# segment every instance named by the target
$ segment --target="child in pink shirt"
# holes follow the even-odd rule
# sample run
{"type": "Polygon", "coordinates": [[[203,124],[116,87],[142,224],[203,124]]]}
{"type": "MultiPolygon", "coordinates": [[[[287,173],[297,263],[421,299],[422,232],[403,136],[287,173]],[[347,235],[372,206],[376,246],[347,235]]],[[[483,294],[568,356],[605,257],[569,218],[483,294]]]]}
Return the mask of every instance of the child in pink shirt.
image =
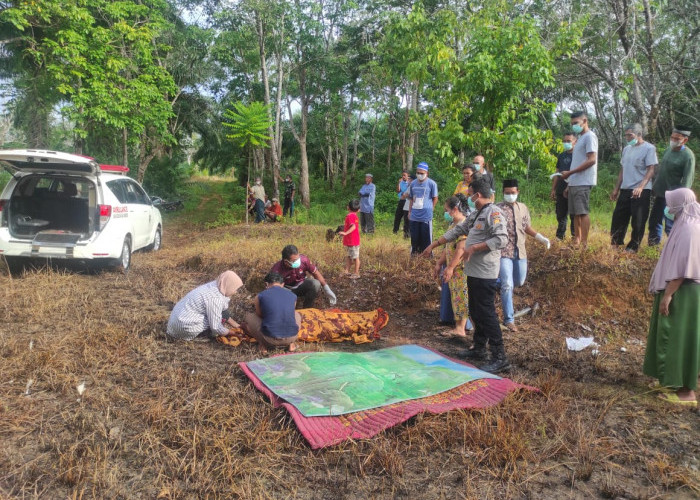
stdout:
{"type": "Polygon", "coordinates": [[[360,240],[359,221],[357,213],[360,209],[360,202],[356,199],[352,199],[348,204],[348,208],[349,212],[344,221],[344,231],[337,233],[343,236],[343,245],[347,250],[345,275],[350,274],[350,279],[356,279],[360,277],[359,273],[360,265],[359,253],[360,247],[360,240]],[[354,263],[354,271],[351,275],[351,267],[354,263]]]}

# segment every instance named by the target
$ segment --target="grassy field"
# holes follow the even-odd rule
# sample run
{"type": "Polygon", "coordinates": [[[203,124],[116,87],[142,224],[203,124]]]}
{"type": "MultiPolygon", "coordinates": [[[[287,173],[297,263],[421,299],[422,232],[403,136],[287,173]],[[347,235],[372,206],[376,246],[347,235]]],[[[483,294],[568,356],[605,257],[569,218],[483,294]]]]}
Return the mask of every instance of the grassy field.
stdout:
{"type": "MultiPolygon", "coordinates": [[[[651,300],[646,288],[658,254],[650,248],[632,256],[609,249],[605,215],[598,215],[589,251],[582,254],[556,242],[548,252],[531,243],[529,282],[515,293],[516,309],[538,304],[537,313],[519,320],[520,332],[505,334],[505,345],[514,366],[510,378],[542,389],[540,394],[517,393],[493,409],[418,416],[367,441],[351,441],[323,450],[311,451],[283,409],[274,409],[244,376],[236,363],[259,357],[254,345],[232,348],[213,343],[167,343],[164,330],[172,305],[191,289],[229,268],[243,276],[247,288],[231,302],[237,316],[262,287],[262,278],[286,243],[294,243],[317,263],[338,296],[339,306],[364,311],[381,305],[392,317],[380,340],[366,345],[301,345],[302,349],[361,351],[414,342],[454,355],[466,345],[439,337],[437,288],[426,260],[410,260],[405,240],[392,235],[385,221],[376,236],[362,240],[362,277],[356,282],[341,278],[343,251],[338,242],[325,242],[325,226],[228,224],[240,216],[225,215],[225,187],[202,182],[183,213],[166,216],[163,250],[136,254],[129,275],[112,272],[85,274],[61,269],[32,271],[11,278],[0,265],[0,498],[309,498],[318,499],[414,498],[670,498],[691,499],[700,496],[700,415],[694,410],[671,407],[656,399],[641,371],[651,300]],[[567,352],[565,338],[593,335],[600,344],[599,354],[567,352]]],[[[542,214],[533,225],[553,237],[553,215],[542,214]]]]}

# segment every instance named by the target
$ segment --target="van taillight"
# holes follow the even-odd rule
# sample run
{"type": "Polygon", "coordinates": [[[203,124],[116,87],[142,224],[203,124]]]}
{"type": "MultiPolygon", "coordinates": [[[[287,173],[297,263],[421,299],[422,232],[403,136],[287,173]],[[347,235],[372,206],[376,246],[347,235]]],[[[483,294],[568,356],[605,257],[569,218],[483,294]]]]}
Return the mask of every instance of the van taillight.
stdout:
{"type": "Polygon", "coordinates": [[[99,223],[99,230],[102,230],[111,217],[112,209],[112,205],[99,205],[99,216],[100,214],[99,223]]]}
{"type": "Polygon", "coordinates": [[[4,216],[3,218],[3,210],[6,204],[7,200],[0,200],[0,226],[6,226],[7,224],[5,218],[4,216]]]}

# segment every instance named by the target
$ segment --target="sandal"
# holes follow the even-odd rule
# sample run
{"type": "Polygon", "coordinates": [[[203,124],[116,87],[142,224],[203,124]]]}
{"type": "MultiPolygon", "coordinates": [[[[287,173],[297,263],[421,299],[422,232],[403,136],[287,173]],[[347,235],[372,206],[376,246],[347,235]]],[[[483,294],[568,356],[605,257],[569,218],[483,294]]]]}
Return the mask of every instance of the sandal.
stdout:
{"type": "Polygon", "coordinates": [[[681,400],[675,392],[670,392],[666,393],[662,393],[657,395],[658,398],[665,401],[670,403],[684,406],[697,407],[697,400],[691,400],[689,401],[685,400],[681,400]]]}
{"type": "Polygon", "coordinates": [[[657,381],[652,381],[654,382],[649,383],[647,387],[651,390],[653,391],[657,391],[667,393],[674,392],[674,388],[673,387],[663,386],[657,381]]]}
{"type": "Polygon", "coordinates": [[[354,274],[354,273],[349,275],[349,278],[354,280],[360,278],[360,275],[358,274],[354,274]]]}

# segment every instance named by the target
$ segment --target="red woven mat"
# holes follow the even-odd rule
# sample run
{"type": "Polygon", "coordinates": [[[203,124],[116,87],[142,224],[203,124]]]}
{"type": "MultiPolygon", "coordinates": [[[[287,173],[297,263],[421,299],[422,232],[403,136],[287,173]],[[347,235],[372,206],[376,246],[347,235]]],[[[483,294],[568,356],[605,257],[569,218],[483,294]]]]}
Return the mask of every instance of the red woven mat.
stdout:
{"type": "MultiPolygon", "coordinates": [[[[503,401],[508,394],[521,389],[537,391],[536,388],[516,383],[506,378],[496,379],[481,379],[461,385],[451,390],[426,398],[401,402],[382,407],[334,417],[305,417],[292,405],[281,399],[273,392],[243,363],[238,363],[257,389],[268,397],[275,407],[282,406],[290,413],[299,430],[313,450],[337,444],[347,439],[364,439],[369,438],[422,412],[440,413],[455,409],[482,408],[493,406],[503,401]]],[[[472,366],[459,360],[448,358],[456,362],[472,366]]]]}

